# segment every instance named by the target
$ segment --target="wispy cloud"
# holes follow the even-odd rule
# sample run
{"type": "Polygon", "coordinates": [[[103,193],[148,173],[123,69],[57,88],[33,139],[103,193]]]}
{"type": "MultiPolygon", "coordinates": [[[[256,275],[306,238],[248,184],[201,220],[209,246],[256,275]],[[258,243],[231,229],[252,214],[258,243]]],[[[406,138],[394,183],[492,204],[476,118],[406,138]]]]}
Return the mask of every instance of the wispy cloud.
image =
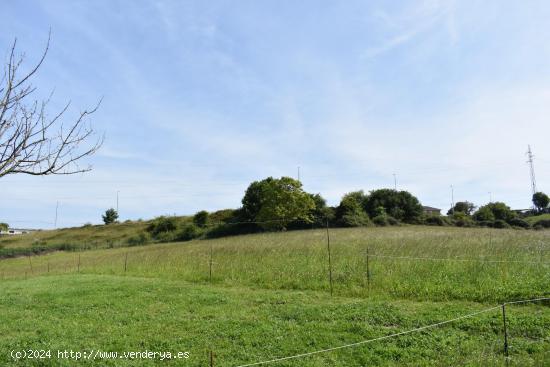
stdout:
{"type": "Polygon", "coordinates": [[[11,177],[0,180],[0,188],[7,194],[0,217],[34,220],[37,226],[51,218],[56,201],[62,202],[61,222],[99,222],[101,212],[113,204],[119,190],[122,218],[148,217],[169,213],[192,213],[201,209],[237,207],[248,182],[268,176],[295,175],[299,165],[306,190],[323,194],[334,206],[346,191],[394,185],[392,173],[397,173],[399,187],[411,190],[429,205],[447,207],[450,185],[454,184],[456,196],[479,203],[488,200],[488,193],[515,206],[529,205],[528,178],[523,153],[528,142],[534,147],[540,186],[545,190],[550,154],[545,139],[550,132],[546,118],[549,114],[548,70],[550,50],[548,18],[550,7],[542,5],[535,10],[524,4],[509,2],[406,1],[370,3],[336,3],[323,7],[314,2],[245,4],[165,1],[126,4],[123,14],[115,1],[38,3],[31,9],[15,2],[0,4],[0,11],[16,21],[0,24],[0,40],[19,35],[21,46],[40,50],[42,32],[52,26],[54,37],[45,69],[38,80],[40,86],[57,87],[56,95],[85,107],[104,95],[103,105],[92,120],[98,130],[106,132],[107,142],[92,161],[96,169],[85,176],[54,178],[11,177]]]}

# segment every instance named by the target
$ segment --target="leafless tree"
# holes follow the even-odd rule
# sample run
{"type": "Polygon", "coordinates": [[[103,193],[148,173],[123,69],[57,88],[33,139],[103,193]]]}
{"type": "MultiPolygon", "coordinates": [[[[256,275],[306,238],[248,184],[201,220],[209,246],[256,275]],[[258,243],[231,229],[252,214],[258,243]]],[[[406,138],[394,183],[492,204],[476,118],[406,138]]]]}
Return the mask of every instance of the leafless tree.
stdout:
{"type": "Polygon", "coordinates": [[[13,41],[0,81],[0,177],[12,174],[49,175],[54,174],[73,174],[92,170],[90,165],[84,166],[78,165],[82,159],[95,153],[100,147],[103,141],[103,137],[95,139],[95,133],[87,120],[88,116],[94,113],[100,105],[101,100],[93,108],[83,111],[68,123],[63,120],[70,105],[70,101],[59,111],[49,117],[46,110],[51,97],[40,101],[34,98],[33,94],[36,89],[30,82],[41,67],[48,52],[50,43],[49,36],[46,46],[38,63],[27,72],[21,73],[24,55],[16,55],[17,40],[13,41]]]}

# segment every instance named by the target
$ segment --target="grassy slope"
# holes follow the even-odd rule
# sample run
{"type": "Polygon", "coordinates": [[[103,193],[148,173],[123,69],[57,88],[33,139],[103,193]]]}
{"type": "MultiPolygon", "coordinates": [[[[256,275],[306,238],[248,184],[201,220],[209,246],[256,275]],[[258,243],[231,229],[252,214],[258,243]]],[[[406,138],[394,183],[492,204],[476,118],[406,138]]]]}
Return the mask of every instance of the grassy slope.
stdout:
{"type": "MultiPolygon", "coordinates": [[[[550,293],[550,232],[447,228],[404,227],[331,230],[331,239],[335,298],[328,295],[326,233],[320,230],[251,235],[213,240],[69,253],[60,252],[38,257],[3,260],[0,265],[3,280],[0,284],[0,334],[7,336],[0,343],[1,351],[17,346],[60,348],[100,348],[110,350],[189,350],[193,358],[180,365],[205,366],[207,349],[213,348],[219,356],[219,365],[225,366],[354,342],[447,319],[512,299],[529,298],[550,293]],[[511,262],[487,263],[464,261],[417,261],[371,257],[369,264],[372,276],[370,293],[365,276],[367,247],[371,254],[380,255],[443,258],[480,258],[511,262]],[[209,285],[209,254],[213,250],[213,282],[209,285]],[[80,274],[76,273],[80,255],[80,274]]],[[[441,365],[498,365],[502,363],[501,344],[501,319],[498,311],[431,331],[285,363],[278,366],[441,365]]],[[[547,305],[510,306],[513,365],[542,365],[550,360],[550,310],[547,305]]]]}
{"type": "Polygon", "coordinates": [[[541,214],[543,215],[538,215],[525,218],[526,221],[531,225],[532,225],[540,220],[550,220],[550,214],[541,214]]]}
{"type": "Polygon", "coordinates": [[[121,223],[107,226],[102,225],[98,225],[52,230],[48,230],[36,231],[28,234],[13,236],[6,236],[0,237],[0,247],[7,248],[27,248],[38,245],[49,246],[55,246],[63,244],[92,248],[124,245],[129,237],[133,236],[145,229],[148,222],[138,221],[133,222],[121,223]]]}

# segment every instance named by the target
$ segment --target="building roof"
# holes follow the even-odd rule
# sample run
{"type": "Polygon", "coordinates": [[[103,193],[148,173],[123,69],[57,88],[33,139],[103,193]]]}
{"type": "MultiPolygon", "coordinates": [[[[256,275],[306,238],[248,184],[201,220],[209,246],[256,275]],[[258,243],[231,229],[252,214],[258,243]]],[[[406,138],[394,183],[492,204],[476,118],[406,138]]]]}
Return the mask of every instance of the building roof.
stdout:
{"type": "Polygon", "coordinates": [[[441,211],[441,209],[427,206],[423,206],[423,209],[427,211],[441,211]]]}

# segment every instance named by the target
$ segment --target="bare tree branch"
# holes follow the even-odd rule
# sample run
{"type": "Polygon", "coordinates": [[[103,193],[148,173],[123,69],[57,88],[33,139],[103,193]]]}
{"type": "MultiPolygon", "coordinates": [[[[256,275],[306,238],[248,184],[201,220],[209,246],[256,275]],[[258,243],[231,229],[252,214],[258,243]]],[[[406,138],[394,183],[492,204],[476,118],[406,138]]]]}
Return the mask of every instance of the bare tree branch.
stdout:
{"type": "Polygon", "coordinates": [[[62,121],[70,105],[70,101],[58,112],[50,118],[47,113],[47,107],[50,101],[51,95],[46,100],[40,101],[32,99],[31,95],[36,89],[30,82],[33,76],[38,72],[44,61],[50,46],[51,32],[49,33],[46,46],[39,61],[31,69],[20,76],[20,68],[24,60],[24,55],[16,56],[17,39],[12,45],[0,79],[0,177],[12,174],[47,175],[56,174],[72,174],[84,172],[91,170],[91,166],[79,166],[82,159],[95,153],[102,145],[104,137],[91,141],[96,133],[87,120],[90,115],[97,111],[101,103],[101,98],[93,108],[81,112],[76,119],[67,124],[62,121]]]}

